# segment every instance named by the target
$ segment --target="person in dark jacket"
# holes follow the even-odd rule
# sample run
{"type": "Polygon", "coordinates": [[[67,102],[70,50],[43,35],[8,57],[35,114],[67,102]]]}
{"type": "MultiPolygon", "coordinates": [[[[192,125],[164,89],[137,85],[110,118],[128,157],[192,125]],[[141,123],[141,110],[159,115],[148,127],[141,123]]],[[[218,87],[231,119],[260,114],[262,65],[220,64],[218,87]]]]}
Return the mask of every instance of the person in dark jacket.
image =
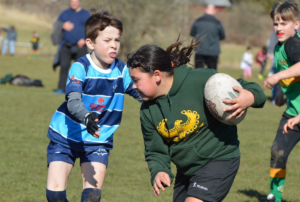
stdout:
{"type": "MultiPolygon", "coordinates": [[[[177,173],[174,187],[173,202],[184,202],[222,201],[229,191],[239,167],[240,157],[238,134],[236,125],[227,125],[219,121],[212,115],[207,107],[204,97],[204,88],[208,79],[218,71],[204,68],[194,69],[187,66],[191,54],[197,43],[180,49],[181,42],[177,42],[168,47],[166,51],[155,45],[144,45],[134,53],[128,56],[127,66],[129,67],[129,73],[133,81],[133,88],[138,91],[143,100],[140,112],[140,118],[145,148],[144,154],[151,174],[151,182],[155,196],[160,195],[160,189],[164,191],[172,183],[174,176],[171,171],[171,161],[176,165],[177,173]]],[[[233,87],[233,89],[239,92],[239,98],[222,101],[230,106],[224,111],[235,111],[229,118],[242,116],[248,107],[262,108],[266,100],[266,96],[260,86],[253,82],[248,82],[242,79],[237,79],[243,88],[233,87]]]]}
{"type": "Polygon", "coordinates": [[[87,45],[85,44],[84,27],[86,21],[90,16],[89,12],[80,6],[80,0],[70,0],[70,8],[63,11],[60,15],[57,20],[57,21],[61,23],[55,23],[62,25],[62,40],[61,40],[58,54],[56,58],[61,68],[60,73],[58,87],[54,92],[54,94],[64,94],[65,92],[66,85],[68,74],[69,69],[71,65],[71,61],[76,60],[88,53],[87,45]]]}
{"type": "Polygon", "coordinates": [[[220,40],[225,40],[225,32],[222,25],[220,21],[217,20],[214,16],[216,12],[214,4],[208,4],[205,10],[205,15],[197,19],[194,23],[191,29],[190,34],[192,37],[196,37],[197,41],[203,38],[203,42],[199,46],[195,48],[195,68],[203,68],[206,64],[208,68],[217,70],[218,59],[220,52],[220,40]]]}

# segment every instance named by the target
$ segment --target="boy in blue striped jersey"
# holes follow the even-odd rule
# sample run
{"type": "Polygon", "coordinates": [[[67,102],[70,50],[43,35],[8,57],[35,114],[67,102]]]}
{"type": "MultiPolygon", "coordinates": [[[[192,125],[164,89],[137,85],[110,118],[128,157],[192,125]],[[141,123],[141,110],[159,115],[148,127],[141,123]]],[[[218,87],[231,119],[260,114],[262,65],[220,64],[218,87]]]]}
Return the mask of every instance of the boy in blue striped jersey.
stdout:
{"type": "Polygon", "coordinates": [[[81,201],[100,201],[101,197],[101,189],[105,176],[108,160],[109,152],[113,145],[113,134],[118,127],[121,121],[125,92],[141,102],[139,94],[132,87],[132,81],[129,75],[128,69],[124,62],[116,58],[120,47],[120,39],[123,30],[122,26],[122,22],[104,10],[98,11],[92,9],[92,16],[86,21],[85,28],[86,45],[92,52],[78,59],[71,67],[68,77],[65,94],[66,100],[55,112],[50,123],[47,136],[50,140],[47,150],[47,156],[48,172],[46,196],[48,201],[68,201],[66,195],[67,180],[75,162],[76,158],[80,158],[80,162],[83,181],[83,189],[81,201]]]}

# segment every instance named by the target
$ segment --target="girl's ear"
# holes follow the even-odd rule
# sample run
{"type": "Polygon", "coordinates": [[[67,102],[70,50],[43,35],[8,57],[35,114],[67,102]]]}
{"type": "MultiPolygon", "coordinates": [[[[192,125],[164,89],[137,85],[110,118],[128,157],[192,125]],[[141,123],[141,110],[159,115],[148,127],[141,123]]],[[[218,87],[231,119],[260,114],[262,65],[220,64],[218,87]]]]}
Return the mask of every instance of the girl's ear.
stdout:
{"type": "Polygon", "coordinates": [[[86,44],[87,46],[90,50],[94,50],[94,44],[91,39],[87,38],[86,40],[86,44]]]}
{"type": "Polygon", "coordinates": [[[158,70],[155,70],[153,74],[153,76],[156,82],[160,82],[162,77],[162,72],[158,70]]]}

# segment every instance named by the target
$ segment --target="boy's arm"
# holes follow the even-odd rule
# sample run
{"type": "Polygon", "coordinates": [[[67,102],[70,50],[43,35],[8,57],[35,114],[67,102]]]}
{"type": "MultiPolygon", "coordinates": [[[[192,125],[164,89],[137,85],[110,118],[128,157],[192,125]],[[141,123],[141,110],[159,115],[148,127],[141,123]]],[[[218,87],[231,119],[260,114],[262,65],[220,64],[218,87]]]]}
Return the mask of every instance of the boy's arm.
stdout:
{"type": "Polygon", "coordinates": [[[297,63],[285,70],[279,72],[269,77],[264,81],[263,88],[268,87],[269,89],[274,88],[275,84],[276,84],[281,80],[290,78],[299,77],[300,75],[300,62],[297,62],[297,63]]]}
{"type": "Polygon", "coordinates": [[[140,117],[141,123],[143,136],[144,140],[145,149],[144,153],[146,162],[147,161],[149,169],[151,173],[151,183],[153,186],[153,182],[156,175],[160,172],[164,172],[168,174],[172,183],[174,176],[171,171],[171,164],[170,166],[171,159],[169,155],[168,148],[168,147],[163,140],[156,130],[155,127],[144,114],[142,109],[141,108],[140,117]]]}
{"type": "Polygon", "coordinates": [[[82,97],[83,82],[85,81],[85,70],[83,66],[79,63],[77,62],[78,63],[73,63],[70,69],[66,86],[66,95],[67,105],[69,112],[73,115],[79,120],[83,122],[84,122],[84,117],[89,111],[85,108],[84,104],[81,99],[82,97]]]}
{"type": "Polygon", "coordinates": [[[88,134],[89,133],[93,136],[97,138],[99,138],[100,135],[98,131],[100,130],[96,123],[97,121],[98,123],[98,118],[96,114],[90,112],[85,108],[84,104],[81,100],[81,97],[83,89],[83,84],[85,80],[86,73],[84,67],[81,63],[77,62],[76,62],[74,63],[73,63],[69,72],[66,88],[66,100],[68,101],[67,106],[69,112],[79,120],[85,123],[88,134]]]}
{"type": "Polygon", "coordinates": [[[79,120],[83,122],[84,122],[85,115],[89,113],[89,112],[85,107],[83,101],[82,103],[81,94],[78,92],[73,92],[75,91],[71,92],[67,95],[67,101],[68,101],[67,105],[69,112],[79,120]]]}
{"type": "Polygon", "coordinates": [[[293,38],[291,38],[287,40],[284,46],[287,57],[295,64],[293,65],[287,69],[279,72],[270,77],[267,78],[264,82],[264,90],[266,86],[267,87],[270,89],[274,87],[274,85],[280,81],[281,80],[290,78],[299,77],[300,75],[300,40],[296,40],[293,38]]]}

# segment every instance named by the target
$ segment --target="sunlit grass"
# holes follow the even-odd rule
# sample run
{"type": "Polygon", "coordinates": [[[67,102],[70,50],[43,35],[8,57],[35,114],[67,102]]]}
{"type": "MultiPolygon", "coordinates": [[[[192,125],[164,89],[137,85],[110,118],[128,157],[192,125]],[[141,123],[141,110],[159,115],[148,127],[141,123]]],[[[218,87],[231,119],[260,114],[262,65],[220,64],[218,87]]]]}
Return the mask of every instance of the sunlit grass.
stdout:
{"type": "MultiPolygon", "coordinates": [[[[0,128],[0,140],[1,144],[0,151],[0,181],[1,187],[0,191],[1,201],[45,201],[46,177],[47,173],[46,160],[46,148],[49,141],[46,136],[50,120],[55,110],[64,100],[64,96],[52,95],[52,89],[56,88],[58,77],[58,72],[52,72],[50,58],[27,59],[26,57],[2,57],[0,59],[0,67],[1,77],[8,73],[17,74],[23,74],[33,79],[42,79],[45,88],[8,86],[0,85],[0,111],[1,115],[0,128]]],[[[154,198],[150,184],[150,175],[143,154],[143,143],[139,120],[139,103],[126,95],[122,124],[114,136],[114,147],[110,156],[108,170],[103,189],[103,197],[101,201],[125,202],[140,201],[150,202],[167,201],[172,201],[172,188],[168,188],[163,194],[154,198]]],[[[270,148],[276,133],[278,124],[285,107],[280,108],[272,105],[267,101],[263,109],[249,109],[245,120],[238,125],[238,130],[242,155],[240,168],[230,192],[224,202],[264,201],[269,189],[269,168],[270,148]]],[[[298,157],[300,150],[299,146],[296,146],[289,157],[288,168],[284,197],[288,201],[297,201],[299,197],[298,188],[300,159],[298,157]]],[[[80,168],[77,162],[69,179],[67,195],[70,201],[79,201],[82,187],[80,168]]],[[[220,72],[228,73],[237,79],[241,76],[241,70],[230,68],[220,68],[220,72]]],[[[249,80],[257,82],[262,86],[262,81],[254,78],[249,80]]],[[[270,91],[266,91],[267,96],[271,96],[270,91]]],[[[176,172],[174,165],[172,172],[176,172]]],[[[255,69],[254,74],[258,72],[255,69]]]]}

